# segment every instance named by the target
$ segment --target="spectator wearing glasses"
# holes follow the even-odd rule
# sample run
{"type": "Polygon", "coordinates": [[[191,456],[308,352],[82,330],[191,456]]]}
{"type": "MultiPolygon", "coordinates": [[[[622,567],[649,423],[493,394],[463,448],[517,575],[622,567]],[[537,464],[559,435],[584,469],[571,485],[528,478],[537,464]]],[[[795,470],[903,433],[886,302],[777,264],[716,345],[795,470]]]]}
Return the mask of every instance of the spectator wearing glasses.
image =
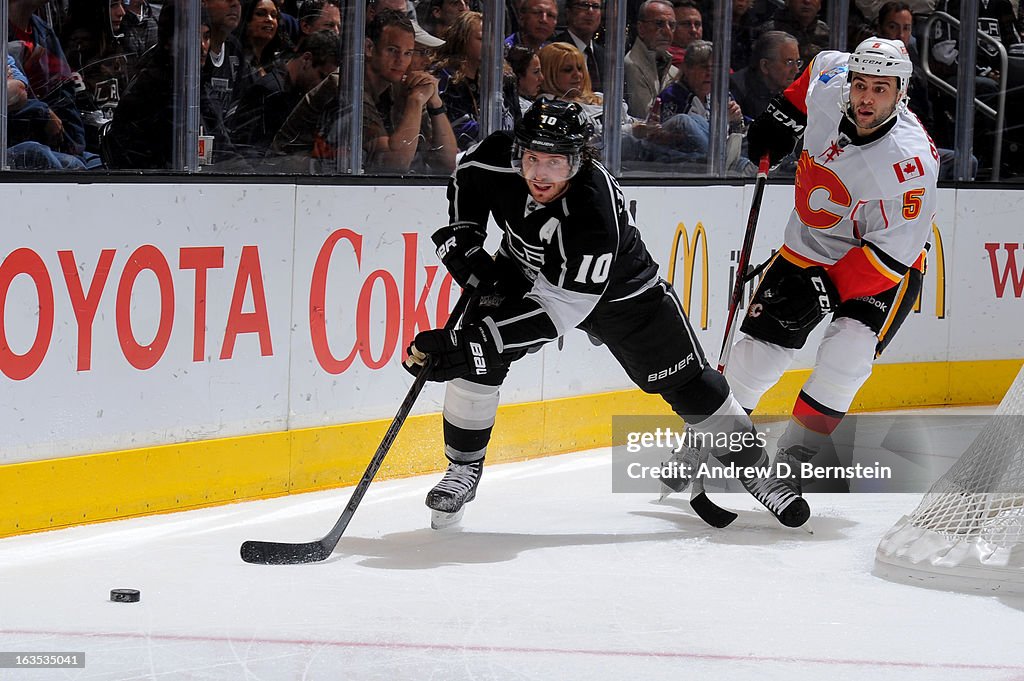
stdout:
{"type": "Polygon", "coordinates": [[[787,32],[797,38],[800,48],[800,57],[805,64],[809,64],[817,53],[824,49],[828,49],[830,35],[829,26],[818,18],[821,6],[821,0],[787,0],[784,8],[776,13],[772,19],[765,23],[763,28],[764,32],[775,30],[787,32]]]}
{"type": "Polygon", "coordinates": [[[567,29],[554,36],[554,41],[573,44],[585,57],[587,70],[593,89],[598,92],[603,91],[602,71],[605,60],[605,51],[603,46],[594,41],[594,36],[601,27],[603,16],[601,0],[567,0],[567,29]]]}
{"type": "MultiPolygon", "coordinates": [[[[363,166],[368,172],[401,173],[423,170],[448,174],[455,167],[456,144],[443,104],[437,92],[437,80],[426,72],[409,70],[416,53],[415,25],[404,12],[384,8],[376,13],[366,30],[362,112],[363,166]]],[[[337,140],[338,118],[349,114],[339,109],[339,73],[334,71],[300,100],[273,139],[271,152],[289,157],[280,161],[299,170],[307,165],[316,173],[323,161],[331,168],[339,156],[349,153],[343,140],[337,140]]]]}
{"type": "Polygon", "coordinates": [[[413,23],[415,36],[414,40],[415,46],[412,60],[409,67],[409,72],[422,71],[430,71],[435,63],[437,50],[446,44],[446,42],[423,29],[415,20],[413,23]]]}
{"type": "Polygon", "coordinates": [[[673,0],[673,9],[676,21],[676,25],[671,44],[668,49],[671,56],[673,66],[680,68],[688,45],[697,40],[703,39],[703,18],[700,10],[695,0],[673,0]]]}
{"type": "Polygon", "coordinates": [[[799,56],[799,46],[796,38],[787,33],[779,31],[768,31],[759,36],[753,47],[752,61],[749,66],[734,73],[730,78],[730,89],[747,118],[753,119],[766,109],[771,100],[789,86],[803,67],[803,63],[799,56]]]}
{"type": "Polygon", "coordinates": [[[657,95],[677,77],[678,71],[671,63],[671,57],[668,51],[676,26],[674,10],[670,0],[645,0],[638,10],[637,29],[637,40],[624,58],[625,92],[629,115],[642,119],[647,118],[657,95]]]}
{"type": "Polygon", "coordinates": [[[522,0],[519,6],[518,18],[519,30],[505,38],[505,44],[506,50],[517,45],[536,50],[551,42],[554,35],[558,17],[558,9],[554,0],[522,0]]]}
{"type": "MultiPolygon", "coordinates": [[[[688,47],[678,79],[659,94],[661,103],[660,114],[662,122],[661,130],[648,135],[648,140],[686,152],[697,152],[696,160],[706,159],[710,142],[711,95],[713,66],[713,46],[711,42],[701,40],[692,42],[688,47]]],[[[726,160],[728,168],[746,176],[754,173],[751,164],[741,156],[741,150],[745,125],[742,109],[730,95],[727,116],[729,130],[726,160]]]]}

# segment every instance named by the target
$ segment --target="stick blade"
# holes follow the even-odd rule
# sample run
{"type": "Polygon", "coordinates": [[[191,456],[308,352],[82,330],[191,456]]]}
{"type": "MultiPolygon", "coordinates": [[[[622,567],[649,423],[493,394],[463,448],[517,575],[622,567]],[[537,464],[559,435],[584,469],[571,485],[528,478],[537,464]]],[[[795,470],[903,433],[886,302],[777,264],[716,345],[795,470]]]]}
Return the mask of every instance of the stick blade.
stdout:
{"type": "Polygon", "coordinates": [[[333,546],[329,551],[322,541],[316,541],[304,543],[284,543],[257,541],[245,541],[241,546],[240,553],[242,560],[247,563],[269,565],[300,564],[318,562],[322,561],[329,557],[333,551],[333,546]]]}
{"type": "Polygon", "coordinates": [[[724,528],[731,524],[738,516],[737,514],[721,507],[710,500],[705,492],[700,492],[690,500],[691,507],[694,511],[703,521],[709,525],[719,529],[724,528]]]}

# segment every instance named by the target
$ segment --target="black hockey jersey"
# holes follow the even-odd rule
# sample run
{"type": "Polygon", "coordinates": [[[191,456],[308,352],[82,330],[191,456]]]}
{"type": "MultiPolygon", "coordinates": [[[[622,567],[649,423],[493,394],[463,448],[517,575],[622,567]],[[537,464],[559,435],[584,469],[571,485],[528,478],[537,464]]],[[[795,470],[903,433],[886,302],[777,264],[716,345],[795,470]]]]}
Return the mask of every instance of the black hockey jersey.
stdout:
{"type": "Polygon", "coordinates": [[[468,221],[486,227],[489,214],[503,231],[499,252],[514,262],[532,287],[521,300],[507,300],[484,320],[497,340],[500,351],[519,350],[553,340],[582,323],[600,304],[624,300],[641,293],[657,283],[657,267],[642,241],[617,182],[599,162],[584,163],[561,198],[547,205],[533,201],[525,181],[511,164],[513,138],[508,131],[498,131],[467,152],[459,162],[448,186],[450,221],[468,221]]]}

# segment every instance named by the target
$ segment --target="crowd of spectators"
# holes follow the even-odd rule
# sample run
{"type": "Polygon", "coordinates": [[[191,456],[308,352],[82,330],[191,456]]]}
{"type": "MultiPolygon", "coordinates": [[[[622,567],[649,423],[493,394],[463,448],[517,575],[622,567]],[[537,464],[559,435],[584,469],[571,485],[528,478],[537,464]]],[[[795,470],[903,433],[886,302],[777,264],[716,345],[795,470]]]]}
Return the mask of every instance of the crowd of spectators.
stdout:
{"type": "MultiPolygon", "coordinates": [[[[9,0],[7,79],[8,164],[23,170],[174,170],[173,127],[182,98],[175,88],[176,56],[186,43],[176,35],[175,3],[201,12],[199,102],[204,165],[226,172],[330,172],[341,156],[354,153],[340,132],[360,125],[362,146],[355,166],[369,173],[450,173],[457,154],[480,140],[484,19],[479,0],[368,0],[364,44],[344,47],[341,0],[41,0],[9,0]],[[363,99],[346,103],[339,68],[356,48],[363,53],[363,99]]],[[[505,4],[504,75],[500,95],[502,127],[510,127],[539,95],[580,102],[594,120],[599,143],[611,132],[620,134],[623,166],[641,168],[659,164],[666,171],[706,168],[710,131],[714,0],[626,0],[627,42],[622,52],[621,129],[610,132],[602,125],[608,81],[604,0],[507,0],[505,4]]],[[[744,150],[744,129],[832,40],[820,0],[733,0],[730,32],[726,158],[729,173],[748,174],[754,169],[744,150]]],[[[961,0],[850,0],[848,46],[872,34],[904,41],[915,64],[909,104],[940,147],[945,177],[952,168],[957,96],[928,81],[928,73],[955,86],[959,61],[957,28],[944,20],[924,25],[934,10],[959,16],[961,0]]],[[[993,40],[978,40],[975,86],[977,100],[994,107],[999,93],[1006,92],[1008,115],[1024,91],[1024,49],[1019,11],[1013,0],[989,0],[979,6],[978,30],[993,40]]],[[[1024,174],[1024,124],[1012,114],[999,132],[990,116],[976,116],[973,167],[991,168],[1000,131],[1002,176],[1024,174]]]]}

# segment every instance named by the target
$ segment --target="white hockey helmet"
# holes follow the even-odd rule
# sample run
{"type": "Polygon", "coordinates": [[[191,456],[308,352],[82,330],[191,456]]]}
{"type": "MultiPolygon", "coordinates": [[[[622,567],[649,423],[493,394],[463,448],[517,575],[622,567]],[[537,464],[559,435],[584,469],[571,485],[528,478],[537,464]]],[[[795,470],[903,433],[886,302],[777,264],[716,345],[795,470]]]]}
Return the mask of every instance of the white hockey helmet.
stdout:
{"type": "MultiPolygon", "coordinates": [[[[897,79],[898,98],[891,118],[907,106],[907,92],[913,71],[913,65],[906,47],[901,40],[871,37],[860,43],[850,55],[848,61],[848,82],[852,81],[853,75],[857,73],[872,76],[893,77],[897,79]]],[[[847,90],[846,108],[849,112],[849,94],[847,90]]]]}

